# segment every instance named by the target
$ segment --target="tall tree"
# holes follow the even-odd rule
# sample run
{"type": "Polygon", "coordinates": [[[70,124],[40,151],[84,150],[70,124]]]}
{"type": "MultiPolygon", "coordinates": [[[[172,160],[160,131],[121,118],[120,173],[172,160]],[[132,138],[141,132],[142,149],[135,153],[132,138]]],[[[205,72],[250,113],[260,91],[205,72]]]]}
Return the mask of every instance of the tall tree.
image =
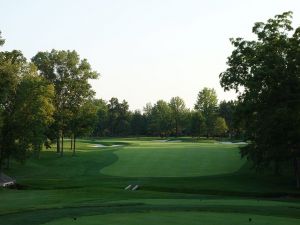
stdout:
{"type": "MultiPolygon", "coordinates": [[[[35,152],[37,156],[46,138],[46,132],[48,125],[52,122],[53,104],[52,106],[53,86],[47,84],[45,80],[38,76],[35,66],[29,63],[20,51],[14,50],[10,52],[0,52],[0,139],[0,171],[5,159],[7,160],[7,165],[9,165],[9,160],[12,156],[19,161],[25,161],[28,152],[35,152]]],[[[3,44],[3,40],[0,36],[0,45],[3,44]]]]}
{"type": "Polygon", "coordinates": [[[175,127],[175,131],[176,137],[178,136],[180,128],[182,127],[184,121],[185,121],[184,117],[187,110],[185,106],[185,103],[183,99],[177,96],[172,98],[171,99],[169,104],[171,111],[172,120],[175,127]]]}
{"type": "Polygon", "coordinates": [[[214,126],[216,117],[217,107],[218,102],[216,93],[214,89],[210,89],[205,87],[199,92],[198,96],[197,101],[194,108],[198,111],[201,112],[204,118],[205,122],[206,135],[208,137],[213,134],[214,126]]]}
{"type": "MultiPolygon", "coordinates": [[[[28,68],[28,66],[25,58],[21,52],[16,50],[9,52],[0,52],[0,115],[0,171],[6,158],[8,161],[14,150],[14,141],[13,136],[14,128],[11,123],[11,116],[14,110],[14,104],[16,96],[17,89],[20,82],[24,73],[28,68]]],[[[3,44],[3,40],[1,43],[3,44]]]]}
{"type": "Polygon", "coordinates": [[[162,137],[167,136],[171,133],[172,126],[170,125],[172,124],[171,117],[171,111],[170,107],[168,103],[162,100],[159,100],[152,108],[151,112],[150,123],[149,125],[153,133],[154,134],[158,134],[162,137]]]}
{"type": "Polygon", "coordinates": [[[129,107],[128,103],[124,100],[121,102],[116,98],[112,98],[109,100],[108,107],[108,122],[109,130],[111,135],[128,135],[130,131],[130,116],[129,107]]]}
{"type": "Polygon", "coordinates": [[[80,107],[86,99],[90,98],[95,93],[91,90],[91,86],[88,81],[90,79],[96,79],[99,74],[95,71],[92,70],[90,65],[86,59],[81,60],[76,51],[61,51],[53,50],[50,52],[39,52],[32,58],[32,62],[36,65],[41,75],[54,85],[55,89],[55,99],[54,97],[55,112],[54,116],[55,120],[55,126],[57,135],[57,152],[60,152],[61,156],[63,155],[63,141],[64,133],[67,128],[68,121],[72,119],[72,116],[76,117],[80,107]],[[62,139],[60,148],[60,138],[62,139]]]}
{"type": "Polygon", "coordinates": [[[13,110],[10,122],[14,129],[13,135],[15,142],[16,153],[14,158],[24,161],[26,157],[26,152],[33,152],[36,157],[38,157],[43,145],[47,139],[46,132],[48,127],[53,121],[53,117],[54,107],[52,103],[54,95],[54,89],[53,85],[47,83],[46,80],[38,76],[35,68],[31,68],[24,76],[18,87],[14,104],[14,110],[13,110]]]}
{"type": "Polygon", "coordinates": [[[247,137],[251,140],[251,144],[241,149],[242,156],[252,160],[257,168],[263,168],[270,165],[275,165],[275,169],[278,171],[280,164],[285,161],[293,161],[296,176],[297,186],[300,187],[300,100],[300,47],[300,27],[294,30],[291,24],[292,12],[286,12],[271,19],[265,23],[261,22],[256,23],[253,28],[253,32],[257,37],[257,39],[248,41],[241,38],[231,39],[234,49],[227,62],[228,68],[226,71],[220,74],[220,83],[225,90],[233,89],[240,93],[239,96],[242,112],[246,122],[247,137]]]}

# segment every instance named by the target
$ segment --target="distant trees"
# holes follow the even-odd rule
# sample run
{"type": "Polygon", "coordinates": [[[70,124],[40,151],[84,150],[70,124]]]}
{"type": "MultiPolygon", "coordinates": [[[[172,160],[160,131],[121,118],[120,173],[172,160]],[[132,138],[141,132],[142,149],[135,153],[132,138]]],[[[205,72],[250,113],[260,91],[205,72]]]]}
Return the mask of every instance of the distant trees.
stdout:
{"type": "Polygon", "coordinates": [[[238,103],[234,101],[230,101],[226,102],[227,101],[221,101],[218,108],[218,112],[219,116],[225,119],[226,125],[228,128],[228,133],[230,137],[236,136],[240,136],[241,131],[240,131],[237,120],[237,105],[238,103]]]}
{"type": "Polygon", "coordinates": [[[206,125],[202,128],[204,129],[207,137],[208,137],[214,134],[214,127],[217,116],[217,107],[218,101],[216,93],[214,89],[204,88],[199,92],[197,100],[194,109],[201,113],[204,119],[204,125],[206,125]]]}
{"type": "Polygon", "coordinates": [[[131,123],[130,121],[131,127],[130,126],[131,134],[133,135],[146,135],[147,133],[147,119],[146,115],[141,113],[141,111],[137,110],[135,110],[131,115],[131,123]]]}
{"type": "Polygon", "coordinates": [[[180,130],[184,125],[186,113],[187,111],[184,100],[177,96],[178,97],[175,97],[171,98],[169,105],[170,106],[171,114],[172,126],[175,127],[175,135],[178,136],[180,130]]]}
{"type": "Polygon", "coordinates": [[[125,135],[128,134],[128,131],[130,128],[129,118],[130,119],[129,107],[128,103],[124,100],[121,102],[116,98],[110,98],[108,105],[107,103],[108,110],[107,119],[108,119],[107,123],[108,127],[108,131],[111,136],[121,135],[125,135]]]}
{"type": "MultiPolygon", "coordinates": [[[[184,100],[179,97],[174,97],[168,102],[159,99],[153,106],[149,103],[144,107],[143,112],[136,110],[132,112],[129,109],[128,104],[124,99],[121,103],[117,98],[112,98],[107,102],[101,99],[96,101],[99,106],[97,111],[98,117],[93,134],[97,136],[126,136],[135,135],[133,136],[144,135],[159,136],[163,137],[185,135],[190,135],[195,137],[206,136],[209,129],[210,136],[218,136],[223,137],[228,135],[228,129],[226,121],[219,112],[219,107],[216,100],[213,103],[213,115],[203,113],[209,112],[197,110],[191,111],[187,108],[186,108],[184,100]],[[203,115],[210,115],[206,117],[203,115]]],[[[200,102],[204,105],[209,103],[200,102]]]]}
{"type": "Polygon", "coordinates": [[[70,122],[69,128],[70,128],[71,145],[71,149],[73,152],[73,156],[75,155],[76,147],[76,138],[82,136],[90,136],[95,128],[95,127],[97,120],[97,113],[98,107],[95,103],[96,100],[86,100],[79,107],[75,114],[71,117],[70,122]]]}
{"type": "Polygon", "coordinates": [[[240,93],[238,110],[239,116],[243,118],[245,124],[246,136],[252,143],[241,149],[242,156],[246,157],[253,162],[256,168],[264,168],[274,164],[275,171],[278,172],[283,162],[292,161],[295,172],[297,187],[300,187],[300,97],[300,51],[299,47],[300,43],[300,27],[293,29],[291,20],[292,12],[286,12],[271,19],[269,19],[266,23],[260,22],[254,24],[253,32],[257,37],[257,39],[248,41],[241,38],[231,39],[234,49],[227,62],[228,68],[226,71],[220,74],[220,80],[222,87],[226,90],[233,89],[240,93]]]}
{"type": "Polygon", "coordinates": [[[216,117],[214,124],[214,134],[217,136],[225,136],[225,135],[228,130],[228,129],[225,119],[222,117],[216,117]]]}
{"type": "Polygon", "coordinates": [[[198,111],[192,111],[190,114],[189,119],[190,123],[190,127],[189,134],[194,137],[199,137],[205,133],[205,121],[202,113],[198,111]]]}

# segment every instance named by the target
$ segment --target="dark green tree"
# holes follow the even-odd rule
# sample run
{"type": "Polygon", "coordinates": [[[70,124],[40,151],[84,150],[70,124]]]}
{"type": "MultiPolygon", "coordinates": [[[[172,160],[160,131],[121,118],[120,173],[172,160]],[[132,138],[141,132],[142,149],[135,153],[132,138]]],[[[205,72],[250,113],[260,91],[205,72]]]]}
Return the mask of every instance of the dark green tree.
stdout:
{"type": "Polygon", "coordinates": [[[97,121],[95,125],[95,128],[93,132],[93,135],[99,137],[103,136],[107,136],[109,132],[108,127],[108,107],[107,102],[101,99],[96,99],[98,100],[94,100],[94,103],[97,107],[97,121]]]}
{"type": "Polygon", "coordinates": [[[61,51],[53,50],[50,52],[39,52],[32,58],[32,62],[36,65],[41,75],[49,81],[49,83],[53,84],[55,88],[55,97],[54,99],[55,111],[54,115],[55,123],[54,127],[56,131],[57,147],[57,152],[60,152],[61,156],[63,155],[63,143],[64,133],[68,131],[71,118],[76,117],[80,107],[84,101],[92,97],[94,94],[89,83],[89,79],[96,79],[99,74],[95,71],[92,70],[90,65],[86,59],[81,60],[76,51],[61,51]],[[61,144],[60,143],[60,138],[62,139],[61,144]]]}
{"type": "Polygon", "coordinates": [[[235,101],[231,101],[225,102],[227,101],[221,101],[219,105],[219,115],[223,118],[224,118],[228,128],[229,138],[233,137],[236,133],[237,128],[234,126],[236,125],[235,120],[235,116],[237,105],[236,107],[237,103],[235,101]]]}
{"type": "Polygon", "coordinates": [[[128,103],[124,100],[121,102],[116,98],[112,98],[109,100],[108,107],[108,125],[109,131],[111,136],[122,135],[120,136],[128,135],[130,132],[130,116],[129,107],[128,103]]]}
{"type": "Polygon", "coordinates": [[[146,135],[147,131],[147,129],[146,116],[142,114],[139,110],[135,110],[132,114],[131,116],[131,120],[130,125],[131,123],[131,134],[136,135],[146,135]]]}
{"type": "Polygon", "coordinates": [[[151,108],[150,123],[149,121],[150,130],[151,130],[153,134],[162,136],[163,137],[169,136],[172,130],[172,124],[171,109],[168,103],[162,100],[160,100],[151,108]]]}
{"type": "MultiPolygon", "coordinates": [[[[9,159],[15,150],[14,145],[14,136],[13,134],[15,130],[11,123],[12,119],[12,115],[14,111],[14,105],[18,86],[21,81],[24,72],[28,69],[28,65],[25,58],[21,52],[16,50],[9,52],[0,52],[0,116],[0,171],[6,159],[9,163],[9,159]]],[[[1,44],[4,44],[3,39],[1,39],[1,44]]]]}
{"type": "Polygon", "coordinates": [[[217,106],[218,102],[216,93],[214,89],[204,88],[199,92],[198,96],[197,101],[194,108],[201,113],[204,118],[205,124],[206,136],[208,137],[212,135],[214,130],[214,126],[217,114],[217,106]]]}
{"type": "Polygon", "coordinates": [[[34,67],[31,67],[26,73],[18,86],[14,103],[14,109],[11,116],[10,125],[14,128],[13,135],[15,151],[14,158],[23,161],[26,159],[26,153],[33,153],[37,158],[43,146],[47,139],[46,132],[49,126],[53,121],[53,117],[54,107],[52,103],[54,96],[54,87],[41,77],[37,73],[34,67]]]}
{"type": "Polygon", "coordinates": [[[194,137],[200,137],[205,131],[205,121],[203,116],[201,112],[197,111],[192,111],[190,114],[190,134],[194,137]]]}
{"type": "Polygon", "coordinates": [[[227,62],[228,68],[226,71],[220,74],[220,83],[225,90],[233,89],[239,92],[240,110],[245,120],[245,125],[247,138],[251,140],[251,144],[241,149],[242,156],[246,157],[253,162],[256,168],[264,168],[270,165],[275,165],[275,171],[279,171],[280,165],[284,162],[288,161],[293,161],[297,184],[300,188],[300,74],[300,27],[294,30],[291,24],[292,12],[286,12],[271,19],[265,23],[261,22],[256,23],[253,28],[253,32],[257,37],[257,39],[248,41],[241,38],[231,39],[234,49],[227,62]]]}
{"type": "Polygon", "coordinates": [[[98,118],[97,117],[97,112],[98,108],[96,103],[95,105],[95,100],[86,100],[79,108],[78,112],[72,117],[71,124],[71,129],[72,133],[71,144],[72,155],[75,156],[76,150],[76,138],[82,136],[87,136],[91,135],[94,129],[98,118]]]}
{"type": "Polygon", "coordinates": [[[171,98],[169,105],[171,110],[172,123],[175,129],[175,134],[177,138],[178,135],[180,130],[181,132],[185,121],[185,114],[187,110],[185,106],[185,103],[183,99],[177,96],[178,97],[175,97],[171,98]]]}

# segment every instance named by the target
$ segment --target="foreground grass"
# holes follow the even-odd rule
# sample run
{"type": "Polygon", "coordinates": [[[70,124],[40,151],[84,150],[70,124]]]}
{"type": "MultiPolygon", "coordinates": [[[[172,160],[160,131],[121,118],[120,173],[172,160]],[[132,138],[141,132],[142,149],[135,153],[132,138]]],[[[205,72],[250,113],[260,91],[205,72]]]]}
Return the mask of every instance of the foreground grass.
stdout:
{"type": "Polygon", "coordinates": [[[54,222],[46,223],[46,225],[60,225],[69,224],[74,222],[81,225],[88,225],[109,224],[114,225],[125,224],[138,225],[142,224],[147,225],[165,224],[180,225],[184,224],[195,225],[233,225],[231,224],[240,225],[249,224],[249,222],[253,222],[250,224],[263,225],[269,224],[276,225],[298,225],[300,221],[299,219],[287,218],[283,218],[271,216],[264,216],[249,214],[220,213],[195,212],[152,212],[148,213],[135,213],[113,214],[106,215],[88,216],[78,218],[66,218],[55,221],[54,222]]]}
{"type": "Polygon", "coordinates": [[[136,224],[140,221],[159,224],[191,224],[195,221],[199,221],[211,212],[216,213],[216,217],[225,219],[221,222],[213,220],[202,220],[206,224],[228,224],[224,221],[232,221],[232,224],[243,224],[248,216],[263,216],[256,224],[268,224],[263,217],[274,217],[273,224],[281,224],[280,219],[276,220],[278,216],[287,220],[287,224],[295,224],[293,219],[300,219],[300,200],[288,196],[299,196],[299,192],[294,188],[293,179],[289,176],[274,177],[269,174],[258,174],[249,170],[249,165],[239,157],[237,145],[220,144],[210,140],[210,143],[199,141],[195,143],[190,139],[178,143],[166,142],[157,142],[150,138],[144,139],[116,139],[94,140],[80,140],[77,145],[78,149],[76,157],[72,157],[66,140],[66,147],[65,156],[61,158],[56,155],[54,150],[42,152],[40,160],[32,159],[25,165],[14,164],[12,169],[6,172],[14,177],[27,188],[23,190],[8,190],[0,189],[0,224],[40,224],[44,223],[67,224],[75,217],[78,224],[116,224],[112,214],[121,213],[118,217],[125,224],[136,224]],[[136,192],[123,190],[129,184],[138,184],[142,187],[136,192]],[[108,147],[94,147],[97,143],[108,147]],[[113,145],[123,145],[115,147],[109,147],[113,145]],[[229,220],[228,213],[232,213],[229,220]],[[185,216],[186,212],[192,213],[185,216]]]}

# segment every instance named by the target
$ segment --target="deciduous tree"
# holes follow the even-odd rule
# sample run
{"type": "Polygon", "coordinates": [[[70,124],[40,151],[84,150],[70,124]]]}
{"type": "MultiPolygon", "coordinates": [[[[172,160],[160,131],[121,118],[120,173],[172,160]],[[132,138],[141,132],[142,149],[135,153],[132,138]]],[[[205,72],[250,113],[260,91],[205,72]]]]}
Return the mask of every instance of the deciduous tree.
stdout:
{"type": "Polygon", "coordinates": [[[50,52],[39,52],[32,58],[32,62],[36,65],[41,75],[54,85],[55,89],[55,99],[54,97],[55,112],[54,116],[55,120],[55,125],[57,136],[57,152],[60,152],[61,156],[63,155],[63,141],[64,133],[68,128],[67,126],[72,117],[76,117],[76,113],[78,113],[80,107],[86,99],[90,98],[94,93],[91,89],[91,85],[88,83],[89,79],[96,79],[99,74],[95,71],[92,70],[90,65],[86,59],[80,59],[80,58],[76,51],[61,51],[53,50],[50,52]],[[60,138],[62,139],[60,148],[60,138]]]}
{"type": "Polygon", "coordinates": [[[204,88],[199,92],[198,96],[197,101],[194,108],[198,111],[201,112],[203,117],[204,117],[206,133],[207,137],[208,137],[213,134],[215,120],[216,118],[217,106],[218,102],[216,93],[214,89],[204,88]]]}
{"type": "Polygon", "coordinates": [[[293,161],[296,176],[297,186],[300,187],[300,95],[300,27],[293,29],[291,20],[292,12],[286,12],[271,19],[265,23],[261,22],[256,23],[253,28],[253,32],[257,37],[257,39],[248,41],[241,38],[231,39],[234,49],[227,62],[228,68],[226,71],[220,74],[220,83],[225,90],[233,89],[240,93],[239,96],[240,104],[246,124],[247,137],[252,142],[241,150],[242,155],[253,161],[256,168],[263,168],[270,165],[274,165],[277,172],[282,162],[287,161],[293,161]]]}

